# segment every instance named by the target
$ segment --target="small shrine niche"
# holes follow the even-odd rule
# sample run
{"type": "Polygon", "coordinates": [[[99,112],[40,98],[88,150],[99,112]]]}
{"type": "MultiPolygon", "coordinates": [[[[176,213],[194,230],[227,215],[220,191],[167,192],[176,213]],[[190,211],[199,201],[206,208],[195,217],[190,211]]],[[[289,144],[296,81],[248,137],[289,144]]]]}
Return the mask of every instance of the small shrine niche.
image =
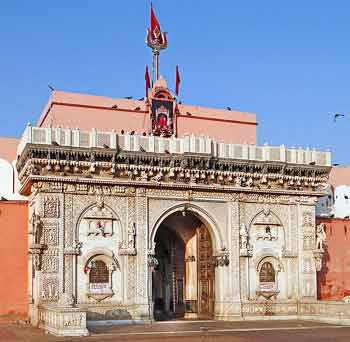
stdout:
{"type": "Polygon", "coordinates": [[[119,219],[109,206],[104,204],[103,198],[97,198],[96,204],[87,208],[82,216],[79,225],[78,242],[80,245],[80,253],[77,259],[77,301],[81,303],[87,300],[100,302],[113,297],[113,300],[120,301],[122,294],[121,285],[122,277],[119,265],[115,256],[118,246],[122,241],[121,224],[119,219]]]}
{"type": "Polygon", "coordinates": [[[277,216],[268,209],[258,214],[255,218],[252,223],[252,229],[253,227],[252,233],[255,241],[266,242],[276,242],[278,241],[283,244],[284,240],[284,232],[283,227],[280,221],[277,216]]]}
{"type": "Polygon", "coordinates": [[[111,237],[114,233],[114,229],[113,224],[115,220],[113,215],[107,208],[95,206],[86,213],[83,218],[85,222],[87,227],[86,232],[86,236],[91,238],[94,237],[99,237],[106,238],[111,237]]]}
{"type": "Polygon", "coordinates": [[[160,136],[169,137],[176,134],[175,105],[176,107],[175,99],[170,92],[164,79],[160,78],[154,85],[152,90],[152,94],[150,100],[150,113],[152,134],[156,136],[160,136]]]}
{"type": "Polygon", "coordinates": [[[84,271],[86,275],[87,297],[95,300],[99,302],[114,295],[112,277],[114,271],[119,270],[119,268],[116,263],[111,256],[105,255],[97,255],[89,259],[89,261],[85,264],[84,271]]]}
{"type": "Polygon", "coordinates": [[[278,278],[278,273],[282,271],[283,269],[282,265],[277,258],[271,257],[266,257],[261,260],[257,267],[258,283],[257,292],[256,290],[257,297],[261,296],[265,298],[265,299],[269,299],[273,297],[276,298],[279,293],[278,278]]]}

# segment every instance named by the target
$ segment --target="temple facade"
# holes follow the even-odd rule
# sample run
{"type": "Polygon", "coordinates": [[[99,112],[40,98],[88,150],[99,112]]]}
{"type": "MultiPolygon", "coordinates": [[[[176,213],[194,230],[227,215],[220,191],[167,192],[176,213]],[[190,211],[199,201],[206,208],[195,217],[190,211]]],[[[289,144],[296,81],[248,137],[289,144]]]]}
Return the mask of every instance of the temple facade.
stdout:
{"type": "MultiPolygon", "coordinates": [[[[53,105],[49,106],[37,127],[27,126],[18,147],[16,168],[21,185],[20,194],[28,198],[29,221],[28,226],[28,292],[30,321],[57,335],[88,335],[87,322],[99,320],[150,320],[180,318],[199,318],[228,320],[270,317],[293,318],[314,314],[317,307],[317,291],[316,272],[321,269],[325,235],[323,225],[315,227],[315,208],[317,199],[323,195],[331,164],[330,152],[232,142],[235,138],[228,134],[223,141],[190,133],[179,134],[178,122],[181,118],[179,106],[163,80],[155,84],[149,97],[143,99],[144,133],[118,128],[110,131],[93,128],[89,130],[71,129],[47,125],[53,105]]],[[[201,116],[196,116],[186,119],[200,122],[201,116]]],[[[61,111],[56,120],[65,120],[61,111]]],[[[122,111],[122,104],[117,102],[116,107],[122,111]]],[[[224,121],[230,128],[235,125],[224,121]]],[[[237,123],[244,129],[245,123],[237,123]]]]}

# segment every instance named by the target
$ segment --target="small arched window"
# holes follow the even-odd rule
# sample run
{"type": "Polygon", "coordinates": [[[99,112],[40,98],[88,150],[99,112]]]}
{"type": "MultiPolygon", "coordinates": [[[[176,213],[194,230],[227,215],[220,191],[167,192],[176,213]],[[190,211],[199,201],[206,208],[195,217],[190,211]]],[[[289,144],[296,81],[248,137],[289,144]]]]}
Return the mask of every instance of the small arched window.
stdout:
{"type": "Polygon", "coordinates": [[[270,282],[268,283],[275,282],[275,271],[273,265],[269,262],[265,262],[262,266],[260,271],[259,278],[260,282],[263,283],[270,282]]]}
{"type": "Polygon", "coordinates": [[[91,269],[89,275],[89,282],[93,284],[96,283],[109,283],[109,272],[107,266],[105,262],[101,260],[96,260],[91,262],[91,269]]]}

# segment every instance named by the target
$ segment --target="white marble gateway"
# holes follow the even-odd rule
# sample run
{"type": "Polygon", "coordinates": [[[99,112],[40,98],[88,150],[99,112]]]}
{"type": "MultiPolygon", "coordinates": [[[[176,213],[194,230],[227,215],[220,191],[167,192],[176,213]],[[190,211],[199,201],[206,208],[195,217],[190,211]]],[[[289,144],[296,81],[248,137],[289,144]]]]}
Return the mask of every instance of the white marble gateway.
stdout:
{"type": "Polygon", "coordinates": [[[53,144],[46,140],[32,142],[28,129],[19,149],[20,156],[16,165],[22,186],[21,193],[30,197],[29,248],[29,304],[31,321],[56,334],[77,335],[86,333],[86,321],[170,319],[180,317],[232,320],[253,317],[298,317],[301,302],[317,302],[316,273],[322,265],[324,235],[321,227],[316,233],[315,218],[315,205],[327,181],[330,157],[328,153],[305,152],[305,158],[299,158],[303,153],[277,148],[270,154],[271,147],[254,147],[264,153],[250,153],[253,147],[247,147],[243,156],[225,155],[225,149],[210,139],[204,139],[205,150],[196,150],[196,138],[174,142],[174,138],[111,136],[115,147],[81,146],[73,139],[66,139],[74,143],[69,146],[53,144]],[[306,156],[314,161],[306,163],[306,156]],[[167,151],[173,145],[174,153],[167,151]]]}

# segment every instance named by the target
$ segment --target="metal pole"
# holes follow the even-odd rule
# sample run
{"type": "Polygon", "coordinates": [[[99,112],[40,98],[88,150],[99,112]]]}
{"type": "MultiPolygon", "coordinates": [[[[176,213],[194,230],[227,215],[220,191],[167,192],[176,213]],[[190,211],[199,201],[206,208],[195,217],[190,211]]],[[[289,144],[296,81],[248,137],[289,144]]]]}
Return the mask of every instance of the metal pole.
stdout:
{"type": "Polygon", "coordinates": [[[153,85],[155,81],[155,51],[156,50],[152,49],[152,88],[153,86],[153,85]]]}
{"type": "Polygon", "coordinates": [[[159,78],[159,51],[157,50],[155,50],[156,64],[156,80],[160,79],[159,78]]]}

